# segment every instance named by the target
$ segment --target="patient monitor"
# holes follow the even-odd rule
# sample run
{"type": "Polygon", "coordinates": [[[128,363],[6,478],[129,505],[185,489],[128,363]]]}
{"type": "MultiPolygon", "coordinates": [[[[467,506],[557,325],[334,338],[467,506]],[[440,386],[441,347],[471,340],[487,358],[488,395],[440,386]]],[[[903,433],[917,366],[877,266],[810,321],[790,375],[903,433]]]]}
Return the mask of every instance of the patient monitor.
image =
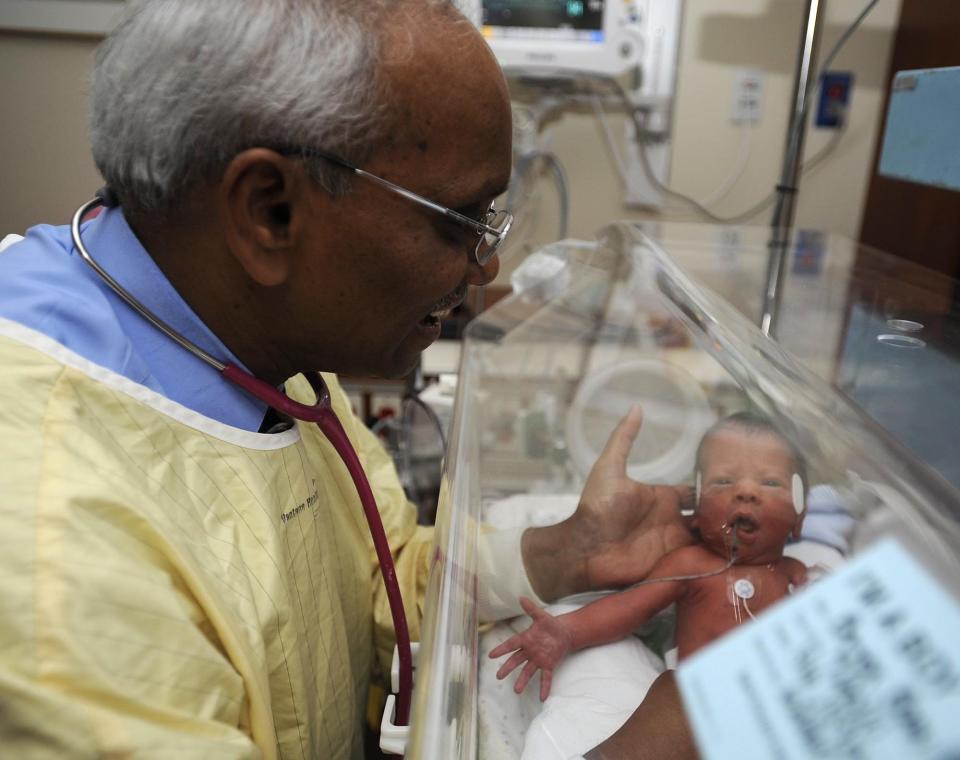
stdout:
{"type": "Polygon", "coordinates": [[[627,0],[482,0],[482,32],[504,68],[543,68],[606,75],[619,75],[640,63],[643,42],[641,13],[636,3],[627,0]]]}

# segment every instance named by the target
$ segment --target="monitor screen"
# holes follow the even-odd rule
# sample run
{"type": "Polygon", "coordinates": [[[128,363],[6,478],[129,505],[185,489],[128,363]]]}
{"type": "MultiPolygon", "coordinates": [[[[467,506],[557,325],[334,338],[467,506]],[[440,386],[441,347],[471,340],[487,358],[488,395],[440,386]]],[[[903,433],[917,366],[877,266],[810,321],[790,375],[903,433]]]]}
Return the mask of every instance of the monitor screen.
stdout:
{"type": "Polygon", "coordinates": [[[483,0],[483,34],[490,38],[503,38],[603,42],[603,20],[604,0],[483,0]]]}

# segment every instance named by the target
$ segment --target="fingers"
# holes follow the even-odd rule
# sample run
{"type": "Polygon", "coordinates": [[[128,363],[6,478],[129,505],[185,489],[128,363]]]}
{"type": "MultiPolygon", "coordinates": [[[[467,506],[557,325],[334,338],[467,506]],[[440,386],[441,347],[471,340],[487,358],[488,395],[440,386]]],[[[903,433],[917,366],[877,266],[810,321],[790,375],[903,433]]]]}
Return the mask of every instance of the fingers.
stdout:
{"type": "Polygon", "coordinates": [[[534,661],[528,661],[524,667],[514,686],[514,691],[518,694],[522,693],[531,679],[536,673],[539,667],[534,661]]]}
{"type": "Polygon", "coordinates": [[[642,426],[643,416],[642,408],[638,405],[633,405],[611,434],[601,455],[601,459],[609,458],[610,462],[625,471],[627,458],[635,440],[642,426]]]}
{"type": "Polygon", "coordinates": [[[504,662],[498,670],[496,676],[498,680],[501,680],[508,676],[512,671],[525,662],[527,662],[527,655],[523,650],[519,650],[512,655],[508,660],[504,662]]]}
{"type": "MultiPolygon", "coordinates": [[[[523,633],[517,633],[510,637],[490,651],[488,657],[494,659],[507,654],[515,650],[522,648],[523,642],[523,633]]],[[[519,602],[526,613],[535,621],[542,618],[551,616],[530,599],[525,597],[519,597],[519,602]]]]}
{"type": "Polygon", "coordinates": [[[552,682],[552,670],[541,670],[540,697],[541,702],[545,701],[549,695],[550,689],[552,682]]]}
{"type": "Polygon", "coordinates": [[[521,646],[521,634],[515,634],[491,650],[488,656],[492,659],[500,657],[520,648],[521,646]]]}

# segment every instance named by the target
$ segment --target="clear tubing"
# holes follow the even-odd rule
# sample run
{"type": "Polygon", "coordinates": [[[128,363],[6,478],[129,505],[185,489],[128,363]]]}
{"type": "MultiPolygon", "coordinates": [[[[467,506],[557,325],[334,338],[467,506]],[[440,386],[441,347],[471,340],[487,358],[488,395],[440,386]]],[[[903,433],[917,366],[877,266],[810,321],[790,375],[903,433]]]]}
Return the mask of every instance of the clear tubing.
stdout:
{"type": "MultiPolygon", "coordinates": [[[[659,583],[694,580],[721,575],[731,568],[737,562],[737,549],[738,545],[737,532],[738,527],[734,523],[732,531],[731,556],[724,566],[716,570],[700,574],[679,576],[667,576],[639,581],[624,588],[600,592],[599,596],[605,596],[622,593],[641,586],[659,583]]],[[[563,602],[575,602],[584,598],[594,598],[598,596],[597,592],[586,592],[572,595],[564,598],[563,602]]]]}

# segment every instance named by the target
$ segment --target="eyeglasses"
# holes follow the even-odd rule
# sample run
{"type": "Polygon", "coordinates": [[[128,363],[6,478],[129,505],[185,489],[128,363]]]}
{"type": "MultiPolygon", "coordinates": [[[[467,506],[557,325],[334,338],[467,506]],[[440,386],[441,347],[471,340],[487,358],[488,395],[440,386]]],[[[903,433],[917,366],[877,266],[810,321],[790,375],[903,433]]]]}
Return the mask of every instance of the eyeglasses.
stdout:
{"type": "Polygon", "coordinates": [[[481,267],[491,260],[505,239],[513,223],[513,215],[505,210],[497,210],[493,201],[480,219],[475,219],[435,202],[385,179],[354,166],[334,155],[309,147],[284,147],[273,149],[283,155],[321,158],[344,168],[376,183],[407,199],[441,214],[472,230],[479,238],[474,249],[474,259],[481,267]]]}

